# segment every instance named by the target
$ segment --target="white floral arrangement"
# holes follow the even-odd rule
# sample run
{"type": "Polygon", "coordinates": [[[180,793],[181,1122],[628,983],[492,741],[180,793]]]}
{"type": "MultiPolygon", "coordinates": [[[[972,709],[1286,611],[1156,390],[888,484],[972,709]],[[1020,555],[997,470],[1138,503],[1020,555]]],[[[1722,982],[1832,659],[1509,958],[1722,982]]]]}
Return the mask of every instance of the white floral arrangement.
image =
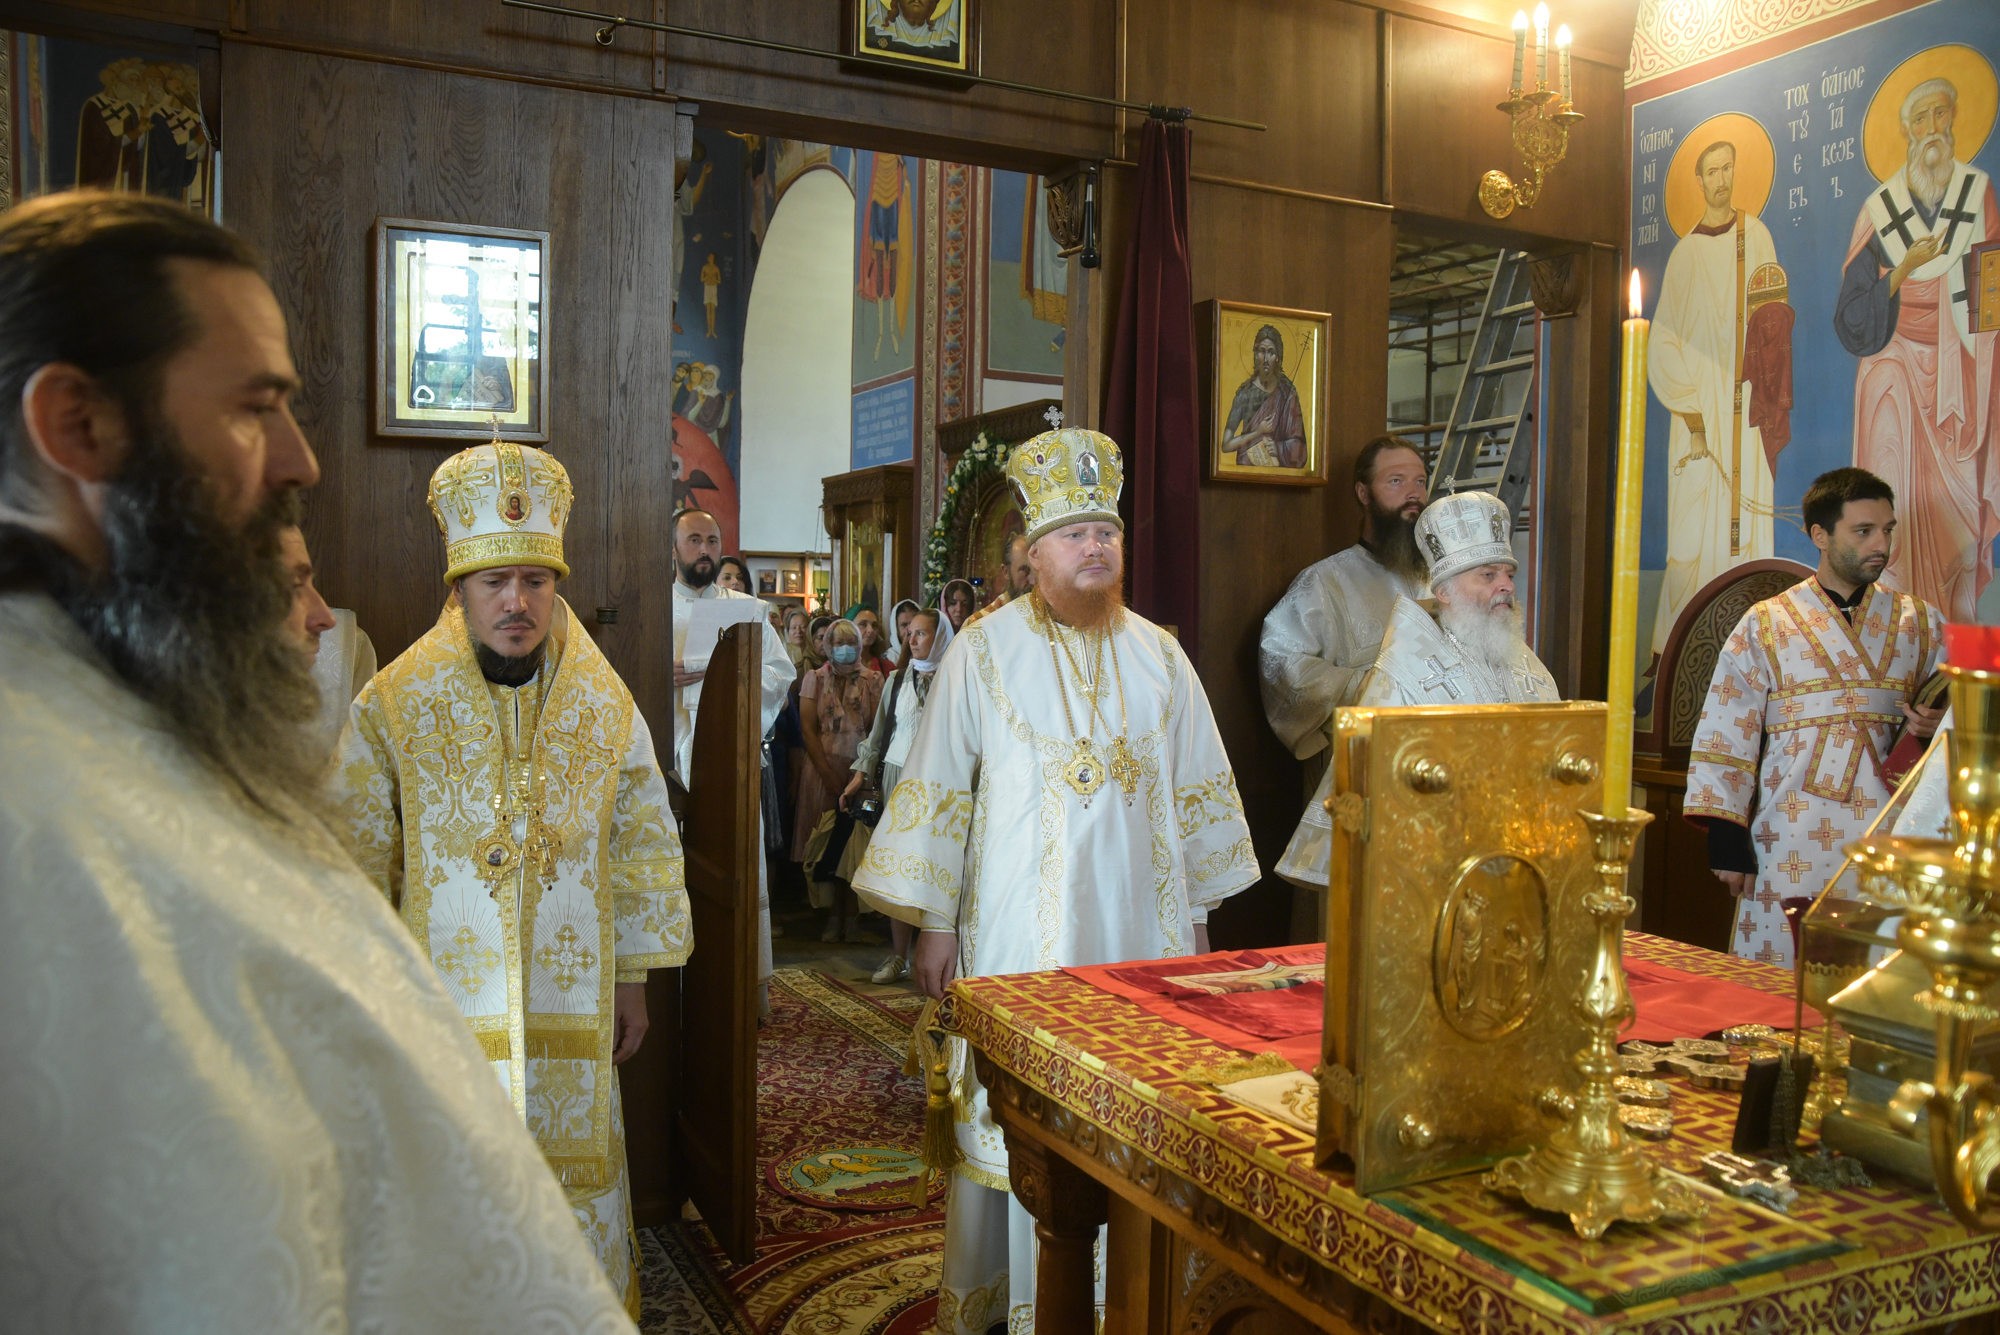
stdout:
{"type": "Polygon", "coordinates": [[[1013,445],[994,440],[982,431],[958,459],[948,477],[940,510],[925,542],[923,561],[922,581],[925,606],[936,605],[948,577],[949,539],[961,496],[988,471],[1003,470],[1013,445]]]}

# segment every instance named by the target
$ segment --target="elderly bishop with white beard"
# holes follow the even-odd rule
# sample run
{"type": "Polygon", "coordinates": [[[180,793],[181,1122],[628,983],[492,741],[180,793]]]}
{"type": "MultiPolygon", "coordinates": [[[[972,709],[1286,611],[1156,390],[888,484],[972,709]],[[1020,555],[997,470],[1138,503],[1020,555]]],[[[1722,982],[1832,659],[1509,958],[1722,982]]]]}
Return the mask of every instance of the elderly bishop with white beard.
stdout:
{"type": "MultiPolygon", "coordinates": [[[[1429,563],[1430,600],[1397,599],[1376,664],[1362,687],[1357,705],[1364,707],[1457,706],[1560,701],[1552,675],[1525,642],[1522,618],[1515,601],[1514,579],[1517,563],[1511,544],[1512,517],[1506,505],[1488,492],[1470,492],[1444,497],[1428,506],[1417,521],[1417,539],[1429,563]]],[[[1325,806],[1333,776],[1329,768],[1276,870],[1297,884],[1324,887],[1328,882],[1332,827],[1325,806]]]]}
{"type": "MultiPolygon", "coordinates": [[[[1005,468],[1023,509],[1036,588],[966,627],[939,664],[916,739],[852,885],[869,904],[920,928],[913,969],[923,990],[938,997],[955,973],[984,976],[1205,952],[1205,920],[1212,906],[1258,880],[1259,870],[1229,762],[1201,684],[1173,636],[1122,607],[1123,527],[1116,507],[1123,469],[1117,445],[1097,432],[1072,429],[1046,433],[1016,447],[1005,468]]],[[[1008,1151],[962,1044],[954,1041],[950,1067],[959,1163],[949,1196],[936,1328],[947,1335],[983,1335],[995,1323],[1032,1331],[1036,1248],[1034,1220],[1010,1195],[1008,1151]]]]}

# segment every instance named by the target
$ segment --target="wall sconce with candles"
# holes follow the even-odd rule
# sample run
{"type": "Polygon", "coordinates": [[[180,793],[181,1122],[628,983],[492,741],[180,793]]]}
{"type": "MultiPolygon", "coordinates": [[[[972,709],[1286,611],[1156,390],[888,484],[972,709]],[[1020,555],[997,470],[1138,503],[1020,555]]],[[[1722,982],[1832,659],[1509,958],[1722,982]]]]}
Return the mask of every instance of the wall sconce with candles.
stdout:
{"type": "Polygon", "coordinates": [[[1538,3],[1535,12],[1535,64],[1525,72],[1534,76],[1532,89],[1527,87],[1523,79],[1527,48],[1528,15],[1518,11],[1512,23],[1515,41],[1513,76],[1509,99],[1497,105],[1511,120],[1512,142],[1533,177],[1517,183],[1497,169],[1486,172],[1480,181],[1479,198],[1484,211],[1496,219],[1508,217],[1516,208],[1532,208],[1538,200],[1546,172],[1565,157],[1569,126],[1584,117],[1572,107],[1571,33],[1565,24],[1555,34],[1560,67],[1557,89],[1550,89],[1549,12],[1546,3],[1538,3]]]}

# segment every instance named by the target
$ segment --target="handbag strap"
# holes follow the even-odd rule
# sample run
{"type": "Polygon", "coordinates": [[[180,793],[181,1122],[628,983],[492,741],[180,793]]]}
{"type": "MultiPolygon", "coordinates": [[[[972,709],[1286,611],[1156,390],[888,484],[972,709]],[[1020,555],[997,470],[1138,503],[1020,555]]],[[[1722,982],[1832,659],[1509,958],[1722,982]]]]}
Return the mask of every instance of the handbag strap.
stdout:
{"type": "Polygon", "coordinates": [[[880,794],[882,775],[886,756],[895,732],[897,713],[896,703],[909,666],[907,662],[895,671],[885,696],[888,704],[887,725],[869,777],[871,785],[880,794]]]}

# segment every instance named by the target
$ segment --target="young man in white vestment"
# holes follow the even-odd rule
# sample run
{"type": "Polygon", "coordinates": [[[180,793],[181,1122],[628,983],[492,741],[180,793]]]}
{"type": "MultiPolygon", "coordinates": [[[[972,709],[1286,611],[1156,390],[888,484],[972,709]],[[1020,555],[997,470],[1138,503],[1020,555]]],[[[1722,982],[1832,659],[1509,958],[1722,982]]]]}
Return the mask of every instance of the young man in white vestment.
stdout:
{"type": "MultiPolygon", "coordinates": [[[[872,907],[920,927],[913,970],[926,993],[939,997],[952,978],[1184,955],[1205,950],[1210,907],[1256,881],[1259,872],[1234,778],[1202,686],[1172,636],[1122,607],[1123,533],[1116,506],[1123,473],[1117,445],[1097,432],[1074,429],[1048,432],[1016,447],[1005,468],[1024,515],[1037,588],[965,629],[939,664],[917,736],[852,885],[872,907]]],[[[982,1335],[995,1322],[1032,1330],[1036,1244],[1032,1218],[1011,1197],[1005,1143],[960,1043],[951,1060],[957,1139],[964,1156],[951,1185],[937,1327],[950,1335],[982,1335]]]]}
{"type": "Polygon", "coordinates": [[[498,439],[454,454],[434,472],[427,500],[445,540],[449,593],[435,626],[373,679],[356,700],[334,769],[345,833],[356,859],[402,916],[466,1020],[497,1082],[540,1145],[608,1279],[634,1317],[638,1314],[637,1249],[632,1235],[617,1065],[637,1051],[648,1026],[645,989],[649,969],[682,965],[692,949],[682,850],[650,732],[628,689],[555,590],[569,572],[561,543],[574,496],[566,469],[542,449],[498,439]]]}
{"type": "MultiPolygon", "coordinates": [[[[1422,601],[1398,597],[1377,660],[1358,693],[1359,706],[1476,705],[1559,701],[1560,696],[1552,676],[1526,643],[1514,587],[1516,561],[1510,541],[1512,517],[1504,503],[1488,492],[1470,492],[1444,497],[1423,510],[1414,533],[1429,562],[1428,580],[1434,598],[1422,601]]],[[[1299,885],[1324,888],[1329,881],[1332,821],[1324,806],[1333,782],[1330,767],[1321,779],[1276,870],[1299,885]]]]}
{"type": "Polygon", "coordinates": [[[1820,475],[1802,499],[1802,517],[1822,559],[1814,577],[1750,608],[1736,626],[1718,659],[1691,752],[1684,815],[1708,831],[1710,867],[1737,899],[1731,931],[1731,953],[1789,966],[1795,955],[1782,900],[1816,895],[1843,863],[1845,845],[1859,838],[1894,790],[1881,771],[1899,727],[1923,738],[1933,736],[1944,711],[1911,703],[1942,657],[1942,616],[1936,607],[1877,584],[1892,555],[1896,526],[1893,489],[1880,478],[1860,468],[1842,468],[1820,475]]]}
{"type": "Polygon", "coordinates": [[[282,313],[244,243],[177,204],[143,196],[88,193],[42,197],[0,218],[0,595],[0,987],[0,1285],[8,1328],[34,1331],[379,1332],[631,1331],[549,1172],[428,961],[322,817],[324,751],[310,734],[318,699],[300,642],[284,624],[295,578],[280,561],[280,538],[320,469],[289,408],[297,384],[282,313]]]}
{"type": "MultiPolygon", "coordinates": [[[[697,781],[691,770],[695,729],[705,668],[689,671],[685,665],[688,630],[696,602],[711,599],[759,600],[717,582],[722,542],[720,526],[712,514],[698,509],[683,509],[672,522],[675,577],[673,587],[675,775],[689,789],[697,781]]],[[[761,698],[760,728],[767,736],[784,706],[798,670],[786,651],[783,637],[766,626],[762,639],[761,698]]],[[[762,836],[762,803],[758,803],[760,834],[758,842],[758,972],[760,1013],[769,1014],[768,991],[773,968],[768,883],[768,861],[762,836]]]]}

